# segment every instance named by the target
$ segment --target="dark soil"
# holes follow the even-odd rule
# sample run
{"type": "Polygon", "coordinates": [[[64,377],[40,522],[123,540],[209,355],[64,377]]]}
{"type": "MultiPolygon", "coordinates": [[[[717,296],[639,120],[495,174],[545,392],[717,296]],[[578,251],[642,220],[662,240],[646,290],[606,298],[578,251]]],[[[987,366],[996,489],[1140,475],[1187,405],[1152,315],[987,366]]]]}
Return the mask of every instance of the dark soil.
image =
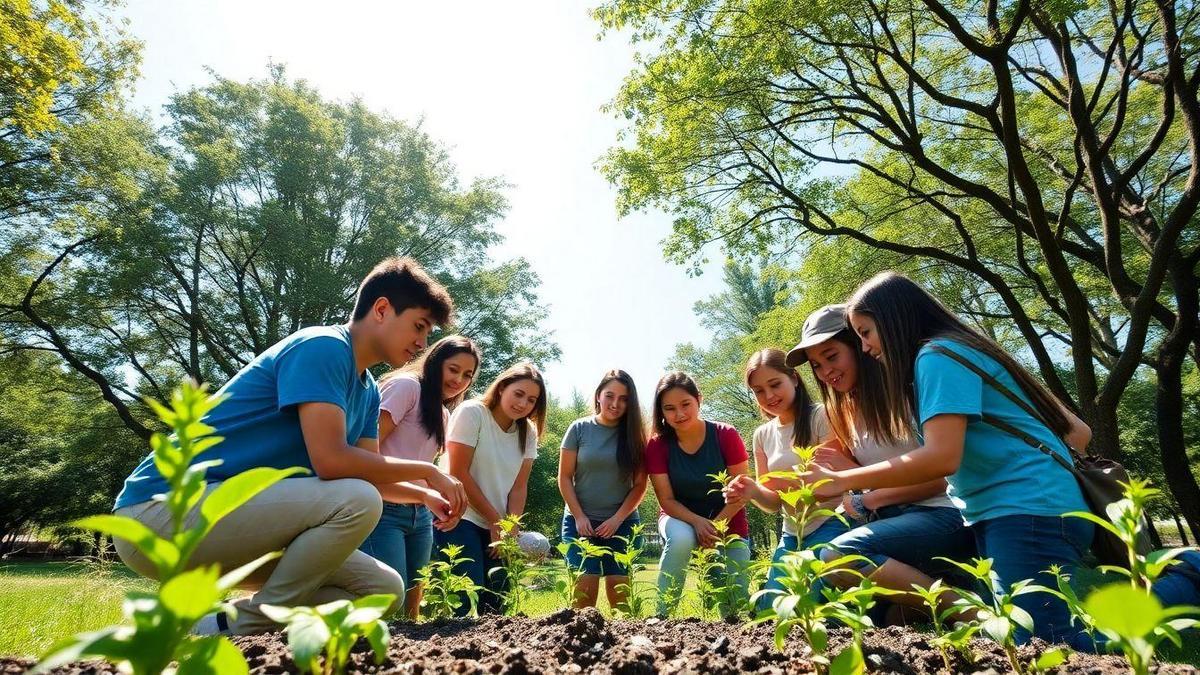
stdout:
{"type": "MultiPolygon", "coordinates": [[[[565,610],[538,619],[497,617],[418,624],[394,623],[388,658],[377,667],[364,642],[355,649],[353,673],[456,673],[460,674],[593,673],[620,675],[663,673],[710,675],[805,673],[812,671],[804,642],[796,635],[783,653],[773,647],[773,626],[705,622],[697,619],[669,620],[608,620],[595,610],[565,610]]],[[[865,639],[868,672],[909,674],[945,671],[940,654],[928,643],[928,635],[904,628],[892,627],[872,631],[865,639]]],[[[295,672],[281,633],[234,638],[250,663],[252,673],[267,674],[295,672]]],[[[1129,672],[1120,657],[1073,654],[1068,662],[1054,672],[1087,675],[1129,672]]],[[[1002,673],[1012,671],[1003,652],[991,642],[976,641],[977,662],[969,665],[955,656],[954,672],[1002,673]]],[[[116,670],[104,664],[81,663],[54,673],[112,673],[116,670]]],[[[0,659],[0,674],[22,673],[33,664],[29,661],[0,659]]],[[[851,637],[845,628],[831,631],[831,652],[837,652],[851,637]]],[[[1158,667],[1158,674],[1199,673],[1193,666],[1169,664],[1158,667]]],[[[1047,646],[1037,641],[1020,649],[1022,662],[1035,658],[1047,646]]]]}

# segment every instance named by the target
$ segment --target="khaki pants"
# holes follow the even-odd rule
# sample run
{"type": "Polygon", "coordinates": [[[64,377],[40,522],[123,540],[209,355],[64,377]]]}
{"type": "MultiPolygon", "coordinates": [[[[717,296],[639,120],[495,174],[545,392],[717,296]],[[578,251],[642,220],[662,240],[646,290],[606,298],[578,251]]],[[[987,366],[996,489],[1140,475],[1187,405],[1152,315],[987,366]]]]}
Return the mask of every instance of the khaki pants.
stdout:
{"type": "MultiPolygon", "coordinates": [[[[405,591],[402,578],[395,570],[356,549],[376,526],[382,511],[381,495],[371,483],[356,479],[325,480],[310,477],[286,479],[278,482],[218,522],[191,557],[189,567],[218,563],[223,573],[253,560],[266,553],[285,549],[282,556],[260,567],[240,587],[256,590],[253,596],[235,601],[238,616],[230,623],[233,633],[246,634],[278,629],[258,608],[261,604],[289,606],[314,605],[338,599],[353,599],[373,593],[393,593],[402,604],[405,591]]],[[[149,501],[125,507],[115,513],[136,519],[163,537],[169,535],[171,524],[169,511],[158,501],[149,501]]],[[[138,573],[155,579],[157,570],[134,546],[118,538],[115,546],[121,559],[138,573]]],[[[199,508],[190,513],[185,526],[194,525],[199,508]]],[[[209,485],[209,494],[218,483],[209,485]]]]}

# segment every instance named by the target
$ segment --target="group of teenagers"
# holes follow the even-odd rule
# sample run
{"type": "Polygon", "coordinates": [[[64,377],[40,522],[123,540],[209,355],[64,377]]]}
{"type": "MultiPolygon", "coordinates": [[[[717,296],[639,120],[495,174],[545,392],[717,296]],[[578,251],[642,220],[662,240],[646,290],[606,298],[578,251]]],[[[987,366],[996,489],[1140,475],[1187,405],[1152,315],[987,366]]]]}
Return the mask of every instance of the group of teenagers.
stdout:
{"type": "MultiPolygon", "coordinates": [[[[610,606],[623,602],[630,571],[615,556],[633,543],[639,507],[650,484],[660,505],[659,613],[669,612],[697,547],[713,547],[720,536],[718,521],[747,545],[719,549],[743,580],[751,555],[747,508],[786,512],[773,561],[805,547],[828,559],[858,555],[857,571],[881,586],[901,591],[928,585],[948,570],[942,559],[992,558],[997,591],[1025,578],[1047,583],[1047,569],[1077,567],[1093,539],[1093,524],[1061,514],[1089,509],[1073,475],[1047,454],[1084,450],[1091,433],[1085,424],[996,343],[962,321],[919,285],[899,274],[884,273],[863,284],[845,304],[822,307],[807,318],[794,348],[758,350],[745,365],[745,383],[767,420],[753,432],[750,452],[733,426],[702,416],[702,393],[687,373],[669,372],[656,385],[647,426],[633,379],[624,370],[607,371],[594,389],[593,414],[571,423],[561,443],[558,482],[564,503],[561,536],[567,543],[585,538],[612,553],[585,557],[581,546],[570,546],[565,562],[579,571],[576,606],[595,605],[602,579],[610,606]],[[799,532],[781,495],[795,484],[766,474],[795,469],[796,447],[815,447],[815,461],[801,477],[838,516],[812,520],[799,532]],[[819,388],[819,399],[809,393],[797,369],[810,368],[819,388]],[[732,476],[723,489],[714,489],[713,474],[732,476]]],[[[462,548],[459,570],[481,587],[479,611],[497,610],[506,583],[496,549],[505,516],[523,514],[547,409],[546,383],[536,366],[522,362],[501,372],[477,398],[466,399],[484,360],[480,348],[469,338],[453,334],[427,346],[432,329],[451,323],[454,307],[446,289],[410,258],[381,261],[361,283],[348,324],[303,328],[258,355],[219,390],[226,399],[204,419],[224,440],[205,453],[209,488],[254,467],[305,467],[310,475],[281,480],[218,523],[189,563],[231,569],[275,550],[284,553],[243,582],[253,592],[198,623],[196,633],[251,633],[277,629],[260,605],[307,605],[377,593],[395,593],[399,611],[415,617],[422,597],[418,571],[451,543],[462,548]],[[368,369],[383,362],[394,368],[377,381],[368,369]]],[[[158,497],[168,488],[150,455],[129,475],[113,509],[164,535],[172,529],[171,514],[158,497]]],[[[1047,594],[1026,594],[1015,600],[1034,617],[1037,637],[1081,645],[1065,604],[1047,594]]],[[[1165,602],[1198,602],[1200,556],[1186,558],[1161,591],[1165,602]]],[[[156,569],[130,543],[117,540],[117,553],[135,571],[153,578],[156,569]]],[[[782,570],[772,565],[764,587],[779,589],[782,570]]],[[[920,605],[916,596],[898,594],[889,602],[920,605]]]]}

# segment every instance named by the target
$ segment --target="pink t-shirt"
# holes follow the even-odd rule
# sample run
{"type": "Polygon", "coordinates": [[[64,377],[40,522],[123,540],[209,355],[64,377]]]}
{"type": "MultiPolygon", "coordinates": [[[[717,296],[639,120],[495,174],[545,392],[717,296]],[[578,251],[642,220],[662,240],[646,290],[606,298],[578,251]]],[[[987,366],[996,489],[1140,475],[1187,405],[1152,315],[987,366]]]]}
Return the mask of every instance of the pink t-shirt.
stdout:
{"type": "MultiPolygon", "coordinates": [[[[400,375],[386,379],[379,387],[381,401],[380,408],[389,414],[396,428],[379,444],[381,453],[388,456],[404,459],[433,462],[438,454],[439,448],[436,438],[428,433],[422,423],[419,403],[421,384],[413,375],[400,375]]],[[[448,411],[443,407],[443,425],[448,418],[448,411]]]]}

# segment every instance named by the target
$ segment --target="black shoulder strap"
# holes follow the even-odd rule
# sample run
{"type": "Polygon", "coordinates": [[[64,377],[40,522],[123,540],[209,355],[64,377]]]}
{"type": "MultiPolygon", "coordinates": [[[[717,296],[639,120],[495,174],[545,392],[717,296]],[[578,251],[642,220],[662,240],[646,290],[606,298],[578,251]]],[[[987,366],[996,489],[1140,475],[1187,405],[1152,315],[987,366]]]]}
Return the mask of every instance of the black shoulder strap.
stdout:
{"type": "MultiPolygon", "coordinates": [[[[927,344],[929,349],[950,358],[977,375],[988,385],[1011,401],[1048,429],[1051,428],[1035,408],[988,373],[959,353],[936,344],[927,344]]],[[[1032,447],[1045,453],[1067,469],[1073,472],[1075,468],[1065,457],[1049,448],[1037,438],[1018,428],[991,415],[985,413],[981,415],[982,421],[1021,440],[1032,447]]]]}

